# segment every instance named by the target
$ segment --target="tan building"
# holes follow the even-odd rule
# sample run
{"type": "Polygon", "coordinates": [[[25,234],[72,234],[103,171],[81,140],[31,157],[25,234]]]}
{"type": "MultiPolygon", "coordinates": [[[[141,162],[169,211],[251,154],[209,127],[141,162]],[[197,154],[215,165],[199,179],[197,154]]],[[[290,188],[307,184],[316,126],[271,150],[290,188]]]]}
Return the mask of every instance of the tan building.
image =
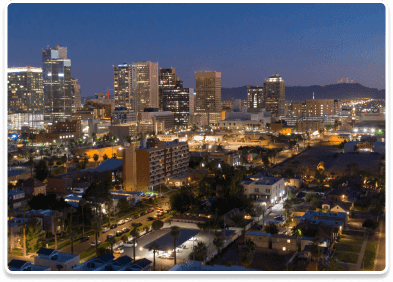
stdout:
{"type": "Polygon", "coordinates": [[[295,116],[301,116],[302,114],[302,107],[303,109],[302,103],[291,103],[290,107],[289,108],[290,115],[295,116]]]}
{"type": "Polygon", "coordinates": [[[320,121],[298,121],[296,124],[296,131],[299,132],[311,132],[318,131],[321,129],[323,129],[323,123],[320,121]]]}
{"type": "Polygon", "coordinates": [[[221,72],[195,72],[196,86],[195,109],[195,113],[207,113],[216,112],[221,114],[221,72]]]}
{"type": "Polygon", "coordinates": [[[271,112],[279,116],[284,114],[285,96],[285,83],[281,76],[277,74],[265,79],[263,84],[263,88],[265,105],[266,111],[271,112]]]}
{"type": "Polygon", "coordinates": [[[158,63],[153,63],[150,61],[146,62],[141,62],[133,63],[137,70],[137,80],[136,78],[137,85],[136,89],[137,95],[137,112],[142,112],[146,108],[159,108],[159,94],[158,96],[159,89],[159,84],[158,63]]]}
{"type": "Polygon", "coordinates": [[[334,100],[332,99],[307,99],[306,102],[306,115],[309,116],[315,116],[334,115],[335,113],[335,107],[334,100]]]}
{"type": "Polygon", "coordinates": [[[46,185],[40,181],[35,178],[30,178],[25,181],[22,184],[18,189],[22,191],[27,195],[38,196],[36,195],[42,194],[46,195],[46,185]]]}
{"type": "Polygon", "coordinates": [[[267,233],[251,231],[247,231],[245,235],[245,240],[250,239],[254,242],[257,247],[265,248],[269,248],[269,245],[271,234],[267,233]]]}
{"type": "Polygon", "coordinates": [[[280,234],[273,234],[271,237],[272,245],[272,249],[274,250],[287,251],[296,251],[297,249],[297,238],[296,236],[292,236],[280,234]]]}
{"type": "Polygon", "coordinates": [[[145,141],[141,141],[141,146],[137,147],[131,146],[124,151],[123,160],[123,186],[125,190],[130,191],[144,192],[155,190],[161,185],[163,185],[168,178],[182,174],[187,172],[189,164],[189,150],[188,143],[184,142],[179,142],[177,139],[171,142],[159,141],[159,138],[152,138],[145,141]]]}

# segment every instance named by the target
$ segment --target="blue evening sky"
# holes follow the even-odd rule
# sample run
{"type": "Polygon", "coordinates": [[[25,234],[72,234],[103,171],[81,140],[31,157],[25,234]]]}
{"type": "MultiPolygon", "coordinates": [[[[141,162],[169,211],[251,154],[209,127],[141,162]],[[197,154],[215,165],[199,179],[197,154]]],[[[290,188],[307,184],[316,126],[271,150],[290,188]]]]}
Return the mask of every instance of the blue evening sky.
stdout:
{"type": "Polygon", "coordinates": [[[144,61],[158,62],[160,68],[174,67],[178,76],[184,81],[184,87],[195,87],[195,71],[222,71],[222,87],[234,87],[248,85],[262,85],[264,79],[277,72],[282,76],[288,86],[299,86],[332,84],[345,77],[369,87],[385,88],[385,7],[381,4],[10,4],[8,8],[8,66],[30,66],[41,67],[41,49],[49,46],[62,45],[68,47],[68,57],[72,62],[72,77],[79,79],[83,96],[93,95],[105,88],[113,88],[113,65],[117,64],[144,61]]]}

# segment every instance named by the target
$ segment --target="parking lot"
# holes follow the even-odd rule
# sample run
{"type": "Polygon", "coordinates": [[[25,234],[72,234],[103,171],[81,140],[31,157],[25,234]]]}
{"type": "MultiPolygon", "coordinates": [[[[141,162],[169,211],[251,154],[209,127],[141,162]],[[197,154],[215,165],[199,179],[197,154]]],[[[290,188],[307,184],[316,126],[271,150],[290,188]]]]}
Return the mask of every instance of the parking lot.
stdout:
{"type": "MultiPolygon", "coordinates": [[[[181,234],[178,242],[183,241],[180,245],[184,245],[186,248],[179,248],[176,255],[177,259],[177,263],[187,262],[189,260],[189,256],[192,251],[193,245],[196,245],[200,241],[204,242],[208,248],[208,256],[212,254],[216,249],[213,243],[214,236],[213,231],[209,232],[201,231],[200,230],[180,229],[181,234]],[[187,240],[195,236],[195,241],[187,240]],[[182,239],[182,235],[190,238],[182,239]]],[[[171,229],[167,228],[151,232],[138,239],[137,238],[136,258],[146,258],[153,261],[153,251],[149,251],[148,247],[152,242],[156,241],[159,246],[168,247],[169,251],[170,241],[173,250],[173,237],[169,235],[171,229]]],[[[160,258],[159,256],[167,251],[159,251],[156,254],[156,270],[167,270],[174,266],[174,257],[166,258],[160,258]]],[[[127,255],[133,258],[133,247],[122,247],[124,251],[121,256],[127,255]]]]}

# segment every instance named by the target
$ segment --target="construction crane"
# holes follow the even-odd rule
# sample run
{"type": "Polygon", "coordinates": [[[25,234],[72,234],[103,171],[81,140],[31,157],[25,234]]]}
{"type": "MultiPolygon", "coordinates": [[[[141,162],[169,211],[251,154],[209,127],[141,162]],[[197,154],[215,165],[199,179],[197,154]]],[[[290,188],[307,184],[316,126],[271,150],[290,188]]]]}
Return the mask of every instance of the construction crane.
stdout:
{"type": "Polygon", "coordinates": [[[109,91],[114,91],[114,89],[109,89],[107,86],[107,89],[102,89],[107,91],[107,97],[109,100],[109,91]]]}

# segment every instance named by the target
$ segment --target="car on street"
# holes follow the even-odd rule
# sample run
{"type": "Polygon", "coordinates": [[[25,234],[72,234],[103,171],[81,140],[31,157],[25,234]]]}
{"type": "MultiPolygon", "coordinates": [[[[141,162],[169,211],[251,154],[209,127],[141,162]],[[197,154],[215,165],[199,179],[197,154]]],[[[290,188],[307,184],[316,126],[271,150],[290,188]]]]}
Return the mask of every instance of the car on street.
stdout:
{"type": "Polygon", "coordinates": [[[115,234],[108,234],[107,236],[107,240],[113,238],[115,238],[115,234]]]}
{"type": "Polygon", "coordinates": [[[120,254],[124,253],[124,249],[122,248],[118,248],[112,251],[116,254],[120,254]]]}
{"type": "Polygon", "coordinates": [[[116,236],[119,236],[123,234],[124,233],[120,230],[119,230],[117,231],[116,232],[116,236]]]}
{"type": "Polygon", "coordinates": [[[169,259],[170,257],[170,255],[166,253],[161,253],[163,254],[160,254],[156,257],[164,259],[169,259]]]}
{"type": "Polygon", "coordinates": [[[89,240],[89,236],[86,236],[81,238],[81,242],[84,242],[89,240]]]}
{"type": "Polygon", "coordinates": [[[122,225],[126,222],[124,220],[120,220],[120,222],[119,220],[117,224],[120,225],[122,225]]]}
{"type": "Polygon", "coordinates": [[[133,219],[137,219],[141,216],[138,215],[135,215],[133,218],[133,219]]]}
{"type": "Polygon", "coordinates": [[[197,238],[195,237],[193,237],[188,240],[192,241],[197,241],[197,238]]]}
{"type": "MultiPolygon", "coordinates": [[[[96,247],[96,241],[93,241],[89,244],[94,247],[95,245],[96,247]]],[[[99,240],[97,243],[97,245],[98,247],[101,243],[99,240]]]]}
{"type": "Polygon", "coordinates": [[[102,232],[103,233],[105,233],[109,231],[111,229],[109,228],[104,228],[102,232]]]}
{"type": "Polygon", "coordinates": [[[129,222],[132,221],[132,218],[127,218],[126,217],[125,222],[129,222]]]}
{"type": "Polygon", "coordinates": [[[130,231],[130,229],[128,228],[123,228],[122,231],[124,233],[126,233],[130,231]]]}
{"type": "MultiPolygon", "coordinates": [[[[125,242],[123,246],[126,247],[133,247],[134,245],[134,241],[132,240],[125,242]]],[[[136,245],[134,246],[137,246],[137,242],[136,245]]]]}
{"type": "Polygon", "coordinates": [[[110,229],[114,229],[117,228],[117,224],[112,224],[114,225],[111,225],[110,229]]]}

